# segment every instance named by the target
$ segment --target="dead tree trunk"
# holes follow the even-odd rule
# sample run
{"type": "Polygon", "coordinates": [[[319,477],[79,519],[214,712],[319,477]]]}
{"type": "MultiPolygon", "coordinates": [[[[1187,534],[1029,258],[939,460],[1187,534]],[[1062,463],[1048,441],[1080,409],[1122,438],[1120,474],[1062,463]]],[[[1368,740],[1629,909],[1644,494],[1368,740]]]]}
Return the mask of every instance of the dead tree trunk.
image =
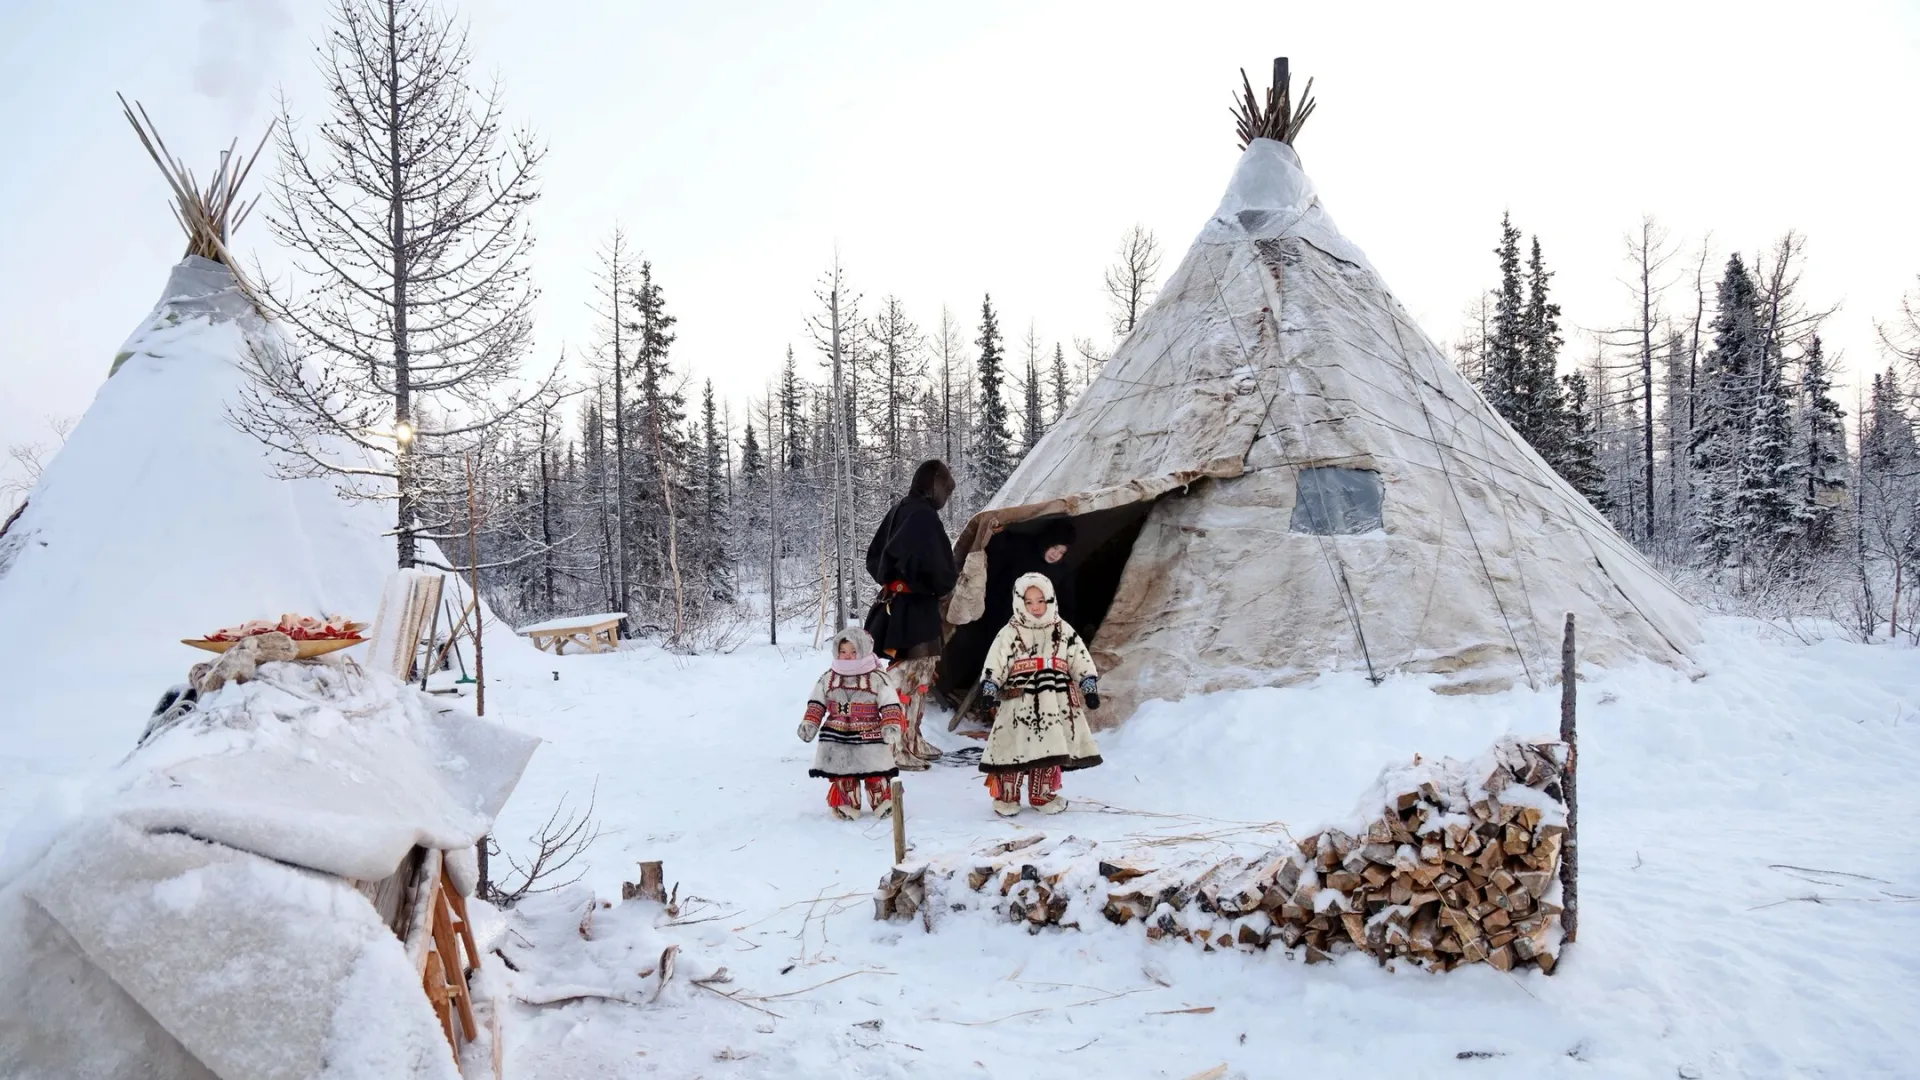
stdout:
{"type": "Polygon", "coordinates": [[[1566,616],[1562,655],[1561,739],[1567,746],[1567,758],[1562,777],[1562,792],[1567,808],[1567,827],[1561,866],[1564,940],[1570,944],[1576,939],[1578,913],[1577,890],[1577,795],[1576,684],[1577,680],[1575,615],[1569,612],[1566,616]]]}

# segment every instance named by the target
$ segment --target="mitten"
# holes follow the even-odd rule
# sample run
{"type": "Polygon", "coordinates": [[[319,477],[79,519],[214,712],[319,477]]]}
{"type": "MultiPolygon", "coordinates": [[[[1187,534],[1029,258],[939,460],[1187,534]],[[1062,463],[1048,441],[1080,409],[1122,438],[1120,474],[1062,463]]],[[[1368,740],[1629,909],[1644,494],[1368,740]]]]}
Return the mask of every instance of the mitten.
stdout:
{"type": "Polygon", "coordinates": [[[803,720],[798,727],[798,736],[804,742],[812,742],[816,736],[819,729],[819,725],[803,720]]]}
{"type": "Polygon", "coordinates": [[[902,742],[903,733],[900,726],[889,723],[882,726],[882,740],[890,747],[897,748],[902,742]]]}
{"type": "Polygon", "coordinates": [[[1088,709],[1098,709],[1100,705],[1100,699],[1097,689],[1098,684],[1095,676],[1090,675],[1082,678],[1079,686],[1088,709]]]}
{"type": "Polygon", "coordinates": [[[990,680],[983,680],[980,684],[980,698],[987,709],[992,710],[998,707],[1001,694],[1001,689],[998,684],[990,680]]]}

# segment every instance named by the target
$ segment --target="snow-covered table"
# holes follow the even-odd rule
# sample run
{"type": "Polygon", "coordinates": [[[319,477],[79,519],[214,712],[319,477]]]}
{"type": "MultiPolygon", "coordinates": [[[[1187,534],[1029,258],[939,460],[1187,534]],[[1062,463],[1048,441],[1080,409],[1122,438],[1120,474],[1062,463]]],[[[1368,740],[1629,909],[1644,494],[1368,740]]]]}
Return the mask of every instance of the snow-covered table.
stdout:
{"type": "Polygon", "coordinates": [[[619,623],[628,616],[623,612],[611,612],[561,618],[518,628],[515,633],[528,637],[537,648],[560,655],[567,643],[578,644],[594,654],[617,649],[619,640],[619,623]]]}

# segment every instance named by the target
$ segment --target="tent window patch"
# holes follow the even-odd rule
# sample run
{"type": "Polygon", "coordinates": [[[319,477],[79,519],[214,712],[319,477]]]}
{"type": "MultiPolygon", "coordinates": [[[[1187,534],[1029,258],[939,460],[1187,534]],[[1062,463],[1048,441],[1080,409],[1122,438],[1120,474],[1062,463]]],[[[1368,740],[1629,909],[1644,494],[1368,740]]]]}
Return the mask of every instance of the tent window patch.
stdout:
{"type": "Polygon", "coordinates": [[[1360,534],[1383,529],[1382,504],[1384,491],[1379,474],[1375,470],[1328,466],[1303,469],[1299,473],[1296,499],[1290,522],[1291,532],[1324,535],[1343,535],[1360,534]]]}

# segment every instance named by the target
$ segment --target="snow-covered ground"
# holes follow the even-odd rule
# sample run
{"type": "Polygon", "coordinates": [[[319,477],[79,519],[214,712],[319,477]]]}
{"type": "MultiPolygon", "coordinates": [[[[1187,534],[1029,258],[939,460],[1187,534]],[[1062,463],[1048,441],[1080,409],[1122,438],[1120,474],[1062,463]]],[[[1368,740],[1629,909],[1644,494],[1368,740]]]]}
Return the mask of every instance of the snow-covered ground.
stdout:
{"type": "MultiPolygon", "coordinates": [[[[680,944],[676,975],[652,1003],[519,1006],[508,1058],[513,1075],[726,1077],[1091,1075],[1159,1077],[1292,1075],[1714,1077],[1913,1075],[1920,1063],[1920,838],[1913,789],[1920,772],[1920,655],[1901,647],[1782,643],[1747,623],[1716,620],[1703,658],[1712,675],[1695,683],[1662,668],[1591,673],[1582,686],[1581,935],[1558,975],[1382,970],[1362,956],[1311,969],[1283,954],[1208,954],[1187,943],[1146,943],[1138,927],[1030,934],[977,913],[943,913],[934,930],[873,922],[869,893],[892,863],[888,825],[832,821],[793,726],[824,657],[808,648],[747,647],[729,656],[681,658],[640,646],[607,657],[504,654],[491,666],[490,711],[547,739],[499,826],[509,845],[534,830],[563,796],[577,805],[593,792],[604,835],[584,884],[607,901],[581,939],[584,888],[525,904],[501,940],[523,968],[512,990],[530,1001],[595,991],[646,1003],[658,988],[659,951],[680,944]],[[683,900],[677,927],[656,907],[618,902],[640,859],[662,859],[683,900]],[[691,984],[725,966],[732,981],[717,985],[755,1008],[691,984]]],[[[1414,754],[1471,756],[1503,731],[1547,735],[1558,729],[1558,690],[1444,698],[1407,679],[1376,687],[1343,675],[1304,688],[1239,692],[1152,706],[1103,743],[1107,765],[1067,778],[1081,805],[1058,818],[995,819],[973,769],[941,767],[906,779],[909,835],[919,855],[971,848],[1038,828],[1120,845],[1202,834],[1221,852],[1269,846],[1281,821],[1297,829],[1346,814],[1382,766],[1414,754]]],[[[929,720],[944,746],[968,745],[929,720]]]]}
{"type": "MultiPolygon", "coordinates": [[[[561,1003],[513,1006],[507,1075],[708,1077],[1295,1076],[1859,1077],[1920,1073],[1920,818],[1912,792],[1920,772],[1920,655],[1905,647],[1783,643],[1747,622],[1712,620],[1699,682],[1660,668],[1590,672],[1581,687],[1581,934],[1555,977],[1472,968],[1437,976],[1352,956],[1311,969],[1278,950],[1248,956],[1144,940],[1137,925],[1030,934],[976,912],[939,912],[934,928],[873,922],[870,892],[892,863],[888,824],[831,820],[793,727],[826,657],[807,647],[748,646],[730,655],[686,658],[635,645],[611,655],[553,657],[492,637],[488,714],[546,739],[498,827],[503,843],[519,848],[562,798],[575,807],[592,795],[603,830],[582,885],[528,902],[482,929],[522,970],[502,975],[515,998],[561,1003]],[[678,916],[618,896],[640,859],[661,859],[682,900],[678,916]],[[660,953],[677,944],[674,978],[659,986],[660,953]],[[695,986],[724,966],[730,981],[695,986]]],[[[1038,829],[1146,851],[1180,836],[1192,851],[1261,851],[1280,831],[1345,816],[1381,767],[1416,754],[1472,756],[1500,733],[1549,734],[1558,728],[1558,689],[1477,698],[1439,697],[1411,678],[1374,687],[1340,675],[1301,688],[1236,692],[1152,706],[1102,742],[1107,765],[1066,780],[1079,805],[1058,818],[995,819],[971,766],[907,776],[908,833],[918,855],[964,850],[1038,829]]],[[[34,812],[37,788],[72,788],[80,769],[122,757],[145,717],[127,716],[34,736],[57,756],[10,753],[16,770],[0,779],[0,833],[34,812]]],[[[931,717],[927,728],[946,747],[973,745],[931,717]]]]}

